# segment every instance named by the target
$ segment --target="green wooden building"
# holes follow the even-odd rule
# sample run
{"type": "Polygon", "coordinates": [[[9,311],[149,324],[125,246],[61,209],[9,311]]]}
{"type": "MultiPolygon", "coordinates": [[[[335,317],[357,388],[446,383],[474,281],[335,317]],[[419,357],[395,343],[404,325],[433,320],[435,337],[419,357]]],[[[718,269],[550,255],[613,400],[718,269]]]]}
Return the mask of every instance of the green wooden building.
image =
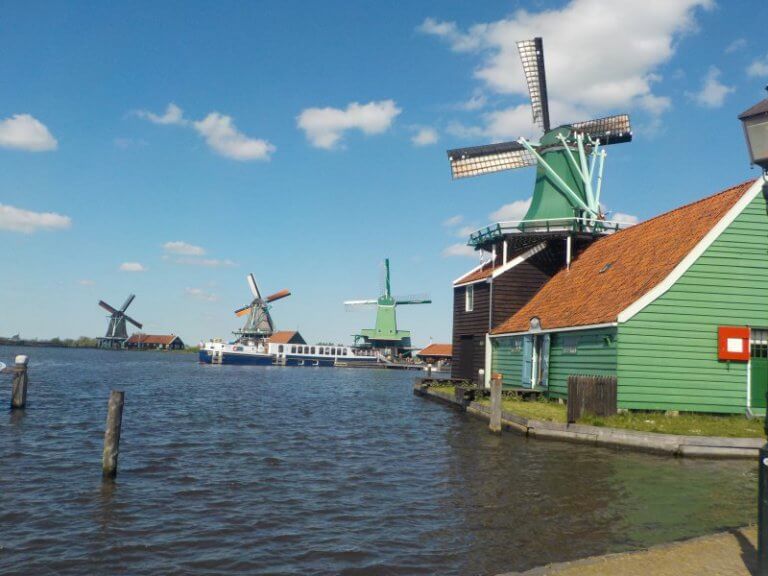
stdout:
{"type": "Polygon", "coordinates": [[[520,309],[490,330],[486,338],[485,372],[502,373],[504,386],[543,388],[550,397],[567,398],[567,376],[579,374],[616,375],[618,383],[618,409],[671,410],[722,413],[765,414],[768,379],[768,207],[762,179],[748,182],[596,240],[548,280],[520,309]],[[718,339],[719,329],[730,326],[746,336],[743,342],[718,339]],[[722,348],[742,354],[739,359],[723,359],[722,348]]]}

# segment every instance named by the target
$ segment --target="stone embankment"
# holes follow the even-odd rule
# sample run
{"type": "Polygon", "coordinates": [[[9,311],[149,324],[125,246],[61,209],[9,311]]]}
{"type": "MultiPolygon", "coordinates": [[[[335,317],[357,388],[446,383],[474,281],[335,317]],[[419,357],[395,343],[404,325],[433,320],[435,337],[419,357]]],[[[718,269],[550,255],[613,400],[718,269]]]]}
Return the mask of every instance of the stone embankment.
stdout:
{"type": "MultiPolygon", "coordinates": [[[[689,436],[633,431],[633,430],[586,425],[534,420],[504,411],[501,415],[502,427],[529,437],[590,443],[598,445],[619,447],[683,457],[726,458],[757,458],[759,449],[766,442],[759,438],[734,438],[703,436],[689,436]]],[[[451,394],[433,390],[418,382],[414,386],[414,394],[456,406],[477,417],[490,420],[490,406],[476,402],[463,402],[451,394]]]]}

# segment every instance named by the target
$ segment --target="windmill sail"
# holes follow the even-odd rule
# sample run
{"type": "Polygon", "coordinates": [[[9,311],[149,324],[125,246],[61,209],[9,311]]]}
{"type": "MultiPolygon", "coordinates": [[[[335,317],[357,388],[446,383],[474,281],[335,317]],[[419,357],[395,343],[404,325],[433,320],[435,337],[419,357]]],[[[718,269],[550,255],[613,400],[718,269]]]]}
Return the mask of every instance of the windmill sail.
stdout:
{"type": "Polygon", "coordinates": [[[457,179],[536,165],[536,159],[527,149],[517,141],[448,150],[448,155],[451,167],[452,177],[457,179]]]}
{"type": "Polygon", "coordinates": [[[247,316],[247,319],[242,329],[234,333],[242,339],[246,339],[263,338],[271,336],[275,328],[270,312],[270,304],[291,295],[290,290],[285,289],[272,294],[263,299],[253,273],[247,275],[246,279],[253,297],[251,303],[234,311],[235,315],[239,317],[247,316]]]}
{"type": "Polygon", "coordinates": [[[538,124],[545,133],[550,130],[550,125],[546,79],[542,38],[537,37],[531,40],[518,41],[517,45],[529,91],[534,123],[538,124]]]}
{"type": "Polygon", "coordinates": [[[601,145],[606,145],[623,143],[632,141],[632,134],[630,120],[628,114],[621,114],[592,120],[579,122],[570,124],[570,127],[577,132],[587,134],[593,139],[599,139],[601,145]]]}
{"type": "Polygon", "coordinates": [[[104,337],[99,339],[99,346],[110,348],[122,348],[128,337],[126,322],[129,322],[141,330],[143,325],[125,313],[135,298],[135,294],[130,294],[120,309],[117,309],[100,299],[98,305],[105,310],[110,313],[107,331],[104,337]]]}

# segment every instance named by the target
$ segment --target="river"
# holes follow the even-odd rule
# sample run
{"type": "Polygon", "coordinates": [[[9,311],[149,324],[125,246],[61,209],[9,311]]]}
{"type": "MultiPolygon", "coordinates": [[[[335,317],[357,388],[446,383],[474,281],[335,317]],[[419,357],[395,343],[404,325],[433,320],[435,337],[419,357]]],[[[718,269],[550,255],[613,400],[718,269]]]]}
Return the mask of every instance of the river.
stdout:
{"type": "MultiPolygon", "coordinates": [[[[487,433],[487,424],[412,395],[413,372],[318,368],[243,367],[199,365],[190,354],[25,348],[31,358],[28,405],[25,411],[9,412],[10,377],[0,379],[0,574],[492,574],[694,536],[755,521],[756,475],[754,463],[674,459],[602,448],[487,433]],[[107,400],[111,388],[126,390],[118,479],[113,483],[102,483],[100,465],[107,400]]],[[[11,365],[15,349],[0,347],[0,359],[11,365]]]]}

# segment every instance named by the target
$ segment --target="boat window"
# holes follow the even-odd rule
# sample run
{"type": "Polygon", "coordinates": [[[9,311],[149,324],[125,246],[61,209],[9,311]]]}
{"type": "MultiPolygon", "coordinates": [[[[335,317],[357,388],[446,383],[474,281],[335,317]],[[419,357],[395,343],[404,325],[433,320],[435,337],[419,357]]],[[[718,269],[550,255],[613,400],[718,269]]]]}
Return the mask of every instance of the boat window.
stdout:
{"type": "Polygon", "coordinates": [[[331,348],[325,348],[325,352],[328,356],[329,355],[331,354],[330,349],[331,348]]]}
{"type": "Polygon", "coordinates": [[[296,352],[296,348],[295,346],[291,346],[291,353],[295,353],[296,352]]]}
{"type": "Polygon", "coordinates": [[[310,349],[310,353],[313,354],[315,354],[315,348],[313,345],[310,349]]]}
{"type": "Polygon", "coordinates": [[[242,346],[238,346],[233,349],[236,351],[242,351],[243,349],[243,347],[242,346]]]}
{"type": "Polygon", "coordinates": [[[279,345],[278,348],[278,352],[282,354],[284,351],[284,347],[283,345],[279,345]]]}

